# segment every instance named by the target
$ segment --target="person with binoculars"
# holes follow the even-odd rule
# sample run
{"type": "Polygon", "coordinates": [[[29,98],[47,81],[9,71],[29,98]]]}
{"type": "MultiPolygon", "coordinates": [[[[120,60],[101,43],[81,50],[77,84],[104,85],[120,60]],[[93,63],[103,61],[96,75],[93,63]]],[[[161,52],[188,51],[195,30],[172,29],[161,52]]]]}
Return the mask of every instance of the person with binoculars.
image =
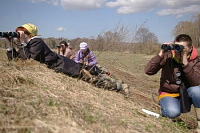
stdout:
{"type": "Polygon", "coordinates": [[[9,60],[11,60],[15,58],[20,58],[25,60],[31,58],[42,63],[45,63],[49,68],[53,69],[57,72],[61,72],[70,76],[77,77],[79,76],[80,72],[80,65],[72,60],[69,59],[55,53],[50,50],[50,49],[38,35],[37,37],[38,31],[37,27],[33,24],[29,23],[23,25],[16,28],[16,30],[15,34],[8,34],[6,33],[2,34],[1,32],[1,37],[3,37],[7,38],[9,44],[9,48],[7,50],[7,55],[9,60]],[[17,39],[17,45],[19,49],[17,52],[13,45],[13,38],[16,37],[17,39]]]}
{"type": "Polygon", "coordinates": [[[58,54],[68,58],[72,60],[75,60],[76,56],[76,54],[73,50],[72,46],[68,43],[65,41],[61,41],[59,45],[56,46],[58,50],[58,54]]]}
{"type": "MultiPolygon", "coordinates": [[[[76,62],[72,60],[61,55],[55,53],[50,50],[50,49],[38,35],[38,30],[36,26],[33,24],[29,23],[23,25],[16,28],[16,32],[0,32],[0,37],[3,37],[7,39],[9,47],[8,46],[7,53],[8,59],[11,60],[18,58],[20,58],[24,60],[30,59],[31,58],[41,63],[45,63],[48,67],[49,68],[53,69],[57,72],[63,73],[65,74],[73,77],[77,77],[83,79],[87,79],[91,78],[91,74],[84,68],[82,68],[82,62],[83,56],[80,57],[81,60],[76,61],[76,62]],[[19,50],[17,51],[13,46],[13,42],[14,38],[17,38],[17,45],[19,50]]],[[[116,83],[109,80],[105,81],[102,77],[98,76],[98,81],[91,83],[96,86],[96,82],[100,84],[100,85],[96,87],[110,89],[110,84],[115,84],[114,88],[112,87],[113,90],[119,90],[123,89],[120,85],[120,89],[116,83]],[[99,81],[101,81],[101,85],[100,83],[99,81]]],[[[93,54],[90,54],[92,53],[87,50],[89,50],[86,43],[82,43],[81,45],[81,49],[85,49],[85,51],[83,50],[81,54],[82,54],[88,55],[88,51],[90,56],[91,57],[87,56],[88,61],[83,65],[89,66],[92,65],[90,66],[96,65],[97,61],[93,54]]],[[[62,41],[60,45],[64,45],[62,41]]],[[[124,88],[128,88],[127,84],[124,88]]],[[[61,47],[63,46],[58,46],[61,47]]]]}
{"type": "Polygon", "coordinates": [[[159,96],[158,98],[161,109],[162,116],[167,117],[173,119],[177,117],[182,113],[185,113],[190,111],[191,104],[193,104],[195,108],[197,116],[198,126],[197,131],[200,133],[200,76],[200,63],[198,54],[195,48],[192,44],[192,40],[190,36],[185,34],[179,34],[175,39],[173,43],[166,43],[161,46],[161,50],[159,54],[151,59],[148,63],[145,68],[145,73],[149,75],[153,75],[157,73],[161,69],[162,69],[160,81],[159,96]]]}

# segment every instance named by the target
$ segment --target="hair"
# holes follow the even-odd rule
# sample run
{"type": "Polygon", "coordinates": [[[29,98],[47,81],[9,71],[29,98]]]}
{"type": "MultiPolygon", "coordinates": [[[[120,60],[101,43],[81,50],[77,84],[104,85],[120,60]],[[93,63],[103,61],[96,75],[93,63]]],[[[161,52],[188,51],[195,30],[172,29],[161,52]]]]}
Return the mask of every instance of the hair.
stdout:
{"type": "Polygon", "coordinates": [[[68,45],[66,41],[62,41],[61,40],[60,45],[63,44],[67,47],[68,45]]]}
{"type": "Polygon", "coordinates": [[[187,46],[190,47],[192,46],[192,40],[190,36],[185,34],[181,34],[179,35],[175,38],[174,42],[187,42],[187,46]]]}
{"type": "Polygon", "coordinates": [[[16,32],[20,31],[24,31],[25,34],[30,35],[32,34],[28,31],[28,30],[23,27],[17,27],[16,30],[16,32]]]}

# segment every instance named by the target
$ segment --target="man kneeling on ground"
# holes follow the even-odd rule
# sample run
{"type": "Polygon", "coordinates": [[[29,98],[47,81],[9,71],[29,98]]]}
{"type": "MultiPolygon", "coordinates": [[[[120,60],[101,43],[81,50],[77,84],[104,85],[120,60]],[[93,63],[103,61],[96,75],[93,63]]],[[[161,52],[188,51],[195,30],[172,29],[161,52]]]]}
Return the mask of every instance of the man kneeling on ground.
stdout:
{"type": "Polygon", "coordinates": [[[149,75],[153,75],[157,73],[161,69],[162,69],[160,81],[159,98],[159,103],[161,107],[161,111],[163,116],[173,119],[179,116],[183,112],[189,112],[191,104],[189,102],[191,101],[195,108],[197,116],[198,126],[198,133],[200,133],[200,76],[200,63],[198,54],[195,48],[192,44],[192,40],[189,35],[181,34],[176,37],[173,43],[167,43],[162,45],[162,49],[159,54],[151,59],[148,63],[145,68],[145,73],[149,75]],[[189,107],[186,111],[182,109],[189,107]],[[184,100],[184,103],[189,103],[185,106],[183,103],[184,100]],[[185,94],[180,93],[185,90],[185,94]]]}

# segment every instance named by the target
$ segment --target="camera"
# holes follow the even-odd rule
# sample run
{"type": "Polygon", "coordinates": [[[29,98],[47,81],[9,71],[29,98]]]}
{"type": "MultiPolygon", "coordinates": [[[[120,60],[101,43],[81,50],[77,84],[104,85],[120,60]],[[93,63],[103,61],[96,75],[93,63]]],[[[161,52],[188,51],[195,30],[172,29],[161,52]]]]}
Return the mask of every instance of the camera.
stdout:
{"type": "Polygon", "coordinates": [[[173,44],[167,45],[169,44],[163,44],[161,47],[162,50],[164,50],[164,52],[171,50],[175,50],[176,53],[179,53],[183,51],[184,47],[185,46],[177,44],[173,44]]]}
{"type": "Polygon", "coordinates": [[[20,36],[19,32],[0,32],[0,38],[7,38],[5,37],[12,38],[19,38],[20,36]]]}

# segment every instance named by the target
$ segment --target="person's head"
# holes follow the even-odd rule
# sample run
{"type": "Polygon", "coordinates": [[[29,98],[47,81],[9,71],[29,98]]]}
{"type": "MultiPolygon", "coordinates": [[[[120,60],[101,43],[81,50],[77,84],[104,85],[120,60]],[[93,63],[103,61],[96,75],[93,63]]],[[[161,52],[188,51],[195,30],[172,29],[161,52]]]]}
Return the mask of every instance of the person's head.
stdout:
{"type": "Polygon", "coordinates": [[[185,34],[181,34],[179,35],[175,38],[174,43],[180,45],[184,46],[184,50],[188,53],[192,51],[192,40],[190,36],[185,34]]]}
{"type": "Polygon", "coordinates": [[[22,32],[20,31],[24,32],[25,36],[25,42],[29,42],[27,41],[30,40],[30,38],[37,36],[38,32],[38,29],[37,28],[34,24],[28,23],[26,24],[25,24],[16,28],[16,32],[22,32]]]}
{"type": "Polygon", "coordinates": [[[61,45],[61,49],[64,50],[68,47],[68,45],[66,41],[61,41],[59,45],[61,45]]]}
{"type": "Polygon", "coordinates": [[[80,45],[80,50],[84,53],[86,53],[88,49],[89,48],[87,43],[85,42],[81,42],[80,45]]]}

